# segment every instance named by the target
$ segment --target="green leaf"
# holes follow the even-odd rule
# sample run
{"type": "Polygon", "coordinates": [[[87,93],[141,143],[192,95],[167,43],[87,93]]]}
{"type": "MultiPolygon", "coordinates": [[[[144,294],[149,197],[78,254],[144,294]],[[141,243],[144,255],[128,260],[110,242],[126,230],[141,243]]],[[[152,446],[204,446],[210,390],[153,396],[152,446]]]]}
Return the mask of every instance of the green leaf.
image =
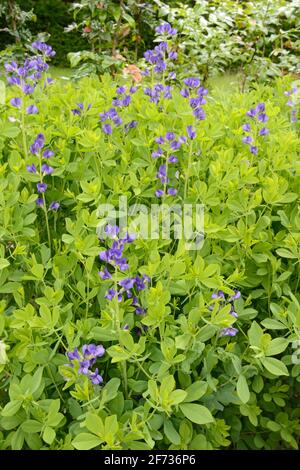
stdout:
{"type": "Polygon", "coordinates": [[[206,382],[202,381],[196,381],[186,389],[187,395],[185,399],[184,398],[184,402],[192,402],[198,400],[206,393],[207,389],[208,386],[206,382]]]}
{"type": "Polygon", "coordinates": [[[43,439],[47,444],[51,445],[54,440],[56,435],[55,430],[48,426],[46,426],[43,433],[43,439]]]}
{"type": "Polygon", "coordinates": [[[11,402],[7,403],[1,412],[1,415],[4,416],[12,416],[16,414],[20,408],[22,404],[22,401],[20,400],[12,400],[11,402]]]}
{"type": "Polygon", "coordinates": [[[0,258],[0,270],[4,269],[5,268],[10,264],[8,260],[6,259],[0,258]]]}
{"type": "Polygon", "coordinates": [[[201,405],[195,404],[183,404],[179,406],[183,414],[191,421],[198,424],[206,424],[214,422],[214,419],[209,410],[205,407],[201,405]]]}
{"type": "Polygon", "coordinates": [[[250,398],[250,394],[248,386],[247,381],[244,375],[240,375],[238,379],[237,386],[237,392],[238,396],[240,399],[244,404],[248,402],[250,398]]]}
{"type": "Polygon", "coordinates": [[[100,417],[94,414],[90,413],[89,413],[86,418],[85,425],[90,432],[99,436],[99,435],[103,435],[104,431],[104,426],[102,421],[100,417]]]}
{"type": "Polygon", "coordinates": [[[279,360],[274,358],[268,357],[264,358],[262,358],[261,361],[264,367],[271,373],[277,376],[285,375],[288,376],[289,374],[287,367],[279,360]]]}
{"type": "Polygon", "coordinates": [[[25,432],[29,433],[33,433],[40,432],[43,426],[44,425],[40,422],[35,420],[29,420],[31,419],[24,421],[21,426],[22,430],[25,432]]]}
{"type": "Polygon", "coordinates": [[[172,443],[176,445],[179,445],[181,441],[181,440],[180,436],[176,430],[171,420],[165,420],[164,423],[164,432],[166,436],[170,441],[172,443]]]}
{"type": "Polygon", "coordinates": [[[287,339],[283,338],[275,338],[277,339],[273,339],[269,344],[265,352],[265,353],[267,356],[271,356],[276,355],[284,351],[287,347],[289,343],[289,342],[287,339]]]}
{"type": "Polygon", "coordinates": [[[80,433],[80,434],[76,436],[74,440],[72,442],[73,446],[78,450],[89,450],[98,446],[102,443],[102,440],[98,437],[92,434],[88,433],[80,433]]]}

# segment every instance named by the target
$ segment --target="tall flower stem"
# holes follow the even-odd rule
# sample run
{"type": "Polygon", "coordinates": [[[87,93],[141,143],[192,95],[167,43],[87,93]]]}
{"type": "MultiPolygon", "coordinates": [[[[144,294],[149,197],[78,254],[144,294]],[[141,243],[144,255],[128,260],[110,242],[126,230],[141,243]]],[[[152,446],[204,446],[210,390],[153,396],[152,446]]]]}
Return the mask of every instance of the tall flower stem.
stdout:
{"type": "MultiPolygon", "coordinates": [[[[120,333],[121,329],[120,324],[120,316],[119,305],[118,296],[117,291],[118,293],[118,286],[116,278],[115,280],[115,284],[114,288],[116,293],[116,299],[115,320],[115,326],[120,342],[120,333]]],[[[128,391],[127,370],[127,365],[125,360],[120,363],[120,367],[123,381],[125,396],[126,400],[128,397],[128,391]]],[[[117,273],[117,269],[115,267],[115,274],[117,273]]]]}
{"type": "Polygon", "coordinates": [[[192,155],[193,141],[191,141],[189,150],[188,161],[188,165],[187,170],[185,176],[184,194],[184,199],[186,199],[188,192],[188,181],[190,176],[190,172],[192,163],[192,155]]]}
{"type": "Polygon", "coordinates": [[[27,146],[27,142],[25,128],[25,95],[22,100],[21,111],[21,128],[22,136],[23,150],[26,160],[27,160],[28,155],[27,146]]]}
{"type": "MultiPolygon", "coordinates": [[[[42,193],[43,205],[43,209],[45,216],[46,227],[48,240],[48,243],[50,251],[50,256],[51,254],[51,238],[49,225],[48,214],[46,205],[45,196],[44,192],[42,193]]],[[[40,182],[43,183],[42,164],[42,156],[41,151],[39,157],[40,167],[39,172],[40,178],[40,182]]]]}
{"type": "Polygon", "coordinates": [[[49,248],[50,250],[50,255],[51,253],[51,238],[49,226],[48,213],[47,211],[45,197],[44,193],[42,193],[43,203],[43,208],[45,216],[46,226],[48,241],[49,248]]]}

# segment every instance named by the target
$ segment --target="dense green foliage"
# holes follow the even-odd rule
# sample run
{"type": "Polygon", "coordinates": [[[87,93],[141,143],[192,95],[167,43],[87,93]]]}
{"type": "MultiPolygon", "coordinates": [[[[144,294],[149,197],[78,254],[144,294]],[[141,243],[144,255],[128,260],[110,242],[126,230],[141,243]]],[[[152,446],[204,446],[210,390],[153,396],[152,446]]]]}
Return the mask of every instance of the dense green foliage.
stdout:
{"type": "MultiPolygon", "coordinates": [[[[98,77],[93,75],[77,82],[59,81],[49,86],[38,85],[32,95],[22,96],[22,103],[10,100],[16,97],[16,87],[7,88],[1,81],[0,165],[0,449],[224,449],[289,449],[298,447],[300,431],[299,382],[300,299],[299,292],[300,259],[299,166],[299,123],[292,123],[285,92],[292,87],[291,78],[278,79],[270,85],[258,85],[248,94],[212,91],[207,99],[205,120],[196,121],[187,100],[180,94],[181,82],[173,87],[172,98],[151,104],[143,91],[152,78],[144,77],[129,105],[119,109],[124,123],[105,135],[98,113],[110,108],[118,85],[131,86],[130,76],[113,79],[108,75],[98,77]],[[156,138],[169,132],[187,136],[187,125],[193,125],[196,135],[176,151],[178,162],[171,176],[178,190],[177,195],[164,197],[166,203],[205,204],[205,239],[201,250],[187,250],[183,240],[138,238],[124,248],[130,269],[125,273],[117,269],[110,280],[102,280],[98,273],[103,264],[98,255],[108,243],[97,237],[96,228],[102,220],[97,207],[104,202],[118,208],[119,196],[127,196],[130,204],[142,203],[147,207],[159,201],[156,197],[158,162],[150,156],[157,148],[156,138]],[[79,363],[68,366],[67,353],[88,343],[102,344],[106,351],[96,362],[104,384],[95,386],[84,373],[78,373],[79,363]],[[130,300],[106,299],[107,290],[128,276],[148,275],[151,281],[140,294],[140,301],[146,313],[138,316],[130,300]],[[40,167],[42,160],[31,146],[41,132],[45,137],[45,147],[55,152],[50,161],[55,172],[43,178],[49,184],[43,205],[36,205],[36,186],[43,174],[26,169],[27,165],[40,167]],[[245,115],[247,111],[263,101],[267,108],[269,134],[258,136],[260,124],[245,115]],[[249,152],[241,126],[250,120],[257,145],[257,154],[249,152]],[[236,294],[237,288],[242,296],[226,303],[216,292],[222,289],[227,299],[236,294]],[[222,331],[232,325],[239,330],[235,336],[222,336],[222,331]],[[33,104],[38,107],[38,114],[25,114],[25,108],[33,104]],[[59,210],[47,210],[53,199],[61,204],[59,210]],[[124,125],[133,121],[138,125],[124,129],[124,125]],[[231,315],[233,306],[238,316],[231,315]]],[[[142,227],[134,216],[137,236],[142,227]]],[[[295,110],[300,96],[295,93],[293,104],[295,110]]]]}

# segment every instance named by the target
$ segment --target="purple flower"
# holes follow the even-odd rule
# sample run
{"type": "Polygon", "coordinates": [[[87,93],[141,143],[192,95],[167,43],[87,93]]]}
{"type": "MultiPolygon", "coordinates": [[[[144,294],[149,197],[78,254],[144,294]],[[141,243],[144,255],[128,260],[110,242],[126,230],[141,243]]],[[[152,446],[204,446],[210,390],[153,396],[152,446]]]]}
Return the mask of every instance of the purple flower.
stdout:
{"type": "Polygon", "coordinates": [[[158,198],[163,196],[164,195],[164,191],[160,189],[157,189],[155,192],[156,197],[158,197],[158,198]]]}
{"type": "Polygon", "coordinates": [[[170,51],[168,55],[169,59],[172,60],[176,60],[178,55],[177,52],[173,51],[170,51]]]}
{"type": "Polygon", "coordinates": [[[105,228],[105,232],[109,237],[114,238],[118,235],[120,230],[118,226],[114,226],[110,224],[107,224],[105,228]]]}
{"type": "Polygon", "coordinates": [[[178,161],[177,157],[174,155],[170,155],[168,159],[169,163],[177,163],[178,161]]]}
{"type": "Polygon", "coordinates": [[[288,100],[286,103],[287,106],[292,107],[294,106],[294,104],[292,100],[288,100]]]}
{"type": "Polygon", "coordinates": [[[198,108],[193,111],[193,115],[197,118],[196,119],[200,120],[204,120],[206,116],[204,110],[202,108],[198,108]]]}
{"type": "Polygon", "coordinates": [[[163,144],[165,140],[164,139],[162,136],[159,136],[159,137],[155,139],[155,142],[158,144],[163,144]]]}
{"type": "Polygon", "coordinates": [[[114,124],[117,126],[121,125],[123,121],[121,117],[119,116],[117,116],[117,117],[113,119],[114,124]]]}
{"type": "Polygon", "coordinates": [[[22,101],[20,98],[16,97],[14,98],[12,98],[10,102],[12,106],[19,108],[21,107],[22,101]]]}
{"type": "Polygon", "coordinates": [[[255,108],[257,113],[264,113],[265,109],[265,103],[262,102],[260,103],[255,107],[257,108],[255,108]]]}
{"type": "Polygon", "coordinates": [[[217,293],[213,293],[211,296],[212,299],[214,299],[218,298],[225,299],[225,296],[223,291],[222,290],[218,290],[218,292],[217,293]]]}
{"type": "Polygon", "coordinates": [[[121,102],[122,106],[127,107],[131,102],[131,97],[130,95],[126,95],[124,99],[121,102]]]}
{"type": "Polygon", "coordinates": [[[176,79],[176,73],[174,72],[170,72],[168,76],[169,81],[170,80],[172,80],[176,79]]]}
{"type": "Polygon", "coordinates": [[[115,289],[111,288],[111,290],[110,288],[105,296],[106,299],[111,300],[116,296],[116,292],[115,289]]]}
{"type": "Polygon", "coordinates": [[[112,128],[110,124],[104,124],[102,127],[103,132],[107,135],[111,135],[112,133],[112,128]]]}
{"type": "Polygon", "coordinates": [[[255,117],[257,113],[257,110],[255,108],[251,108],[250,110],[246,112],[246,115],[250,117],[255,117]]]}
{"type": "Polygon", "coordinates": [[[234,295],[230,297],[229,301],[238,300],[240,297],[241,299],[241,292],[239,290],[235,289],[234,288],[235,293],[234,295]]]}
{"type": "Polygon", "coordinates": [[[252,131],[251,130],[251,127],[249,123],[247,123],[242,126],[243,131],[248,132],[252,131]]]}
{"type": "Polygon", "coordinates": [[[49,205],[49,210],[58,210],[60,206],[60,204],[58,202],[54,201],[49,205]]]}
{"type": "Polygon", "coordinates": [[[22,86],[22,91],[23,89],[24,94],[28,95],[33,93],[35,89],[35,86],[28,84],[26,84],[22,86]]]}
{"type": "Polygon", "coordinates": [[[26,168],[29,173],[37,173],[37,170],[35,164],[30,164],[32,165],[27,165],[26,168]]]}
{"type": "Polygon", "coordinates": [[[103,383],[103,379],[101,375],[98,374],[98,368],[96,368],[94,372],[89,375],[91,376],[89,376],[91,380],[94,385],[100,385],[98,384],[103,383]]]}
{"type": "Polygon", "coordinates": [[[105,353],[105,348],[101,345],[96,345],[92,343],[91,344],[85,345],[83,345],[82,350],[84,356],[90,358],[102,357],[105,353]]]}
{"type": "Polygon", "coordinates": [[[196,131],[194,130],[192,125],[190,125],[186,127],[186,130],[189,138],[192,140],[196,138],[196,131]]]}
{"type": "Polygon", "coordinates": [[[135,86],[131,86],[129,90],[130,93],[132,94],[136,93],[137,89],[137,87],[135,86]]]}
{"type": "Polygon", "coordinates": [[[39,193],[43,193],[45,192],[47,188],[47,184],[45,183],[38,183],[37,185],[37,189],[39,193]]]}
{"type": "Polygon", "coordinates": [[[181,147],[181,143],[179,141],[175,140],[172,143],[171,141],[170,148],[173,150],[177,150],[181,147]]]}
{"type": "Polygon", "coordinates": [[[47,165],[48,164],[43,164],[41,167],[41,169],[43,173],[43,174],[48,175],[52,174],[54,170],[52,167],[47,165]]]}
{"type": "Polygon", "coordinates": [[[90,361],[88,360],[84,360],[79,362],[80,366],[78,373],[81,374],[88,375],[89,373],[90,361]]]}
{"type": "Polygon", "coordinates": [[[66,354],[70,361],[71,360],[80,359],[80,354],[79,356],[78,348],[75,348],[74,351],[68,352],[66,353],[68,354],[66,354]]]}
{"type": "Polygon", "coordinates": [[[173,28],[172,27],[169,23],[165,22],[166,23],[163,23],[154,29],[157,34],[169,36],[173,36],[177,34],[177,30],[173,28]]]}
{"type": "Polygon", "coordinates": [[[268,117],[266,114],[262,113],[263,114],[259,114],[258,117],[258,121],[263,123],[267,122],[269,118],[268,117]]]}
{"type": "Polygon", "coordinates": [[[43,158],[50,158],[54,156],[55,155],[54,152],[48,149],[46,149],[43,153],[43,158]]]}
{"type": "Polygon", "coordinates": [[[269,129],[268,129],[264,127],[259,130],[259,135],[262,136],[269,134],[269,129]]]}
{"type": "Polygon", "coordinates": [[[253,154],[258,154],[258,148],[255,146],[250,146],[250,152],[253,154]]]}
{"type": "Polygon", "coordinates": [[[188,89],[187,88],[183,88],[180,92],[180,93],[184,98],[188,98],[190,94],[188,89]]]}
{"type": "Polygon", "coordinates": [[[220,333],[220,336],[232,336],[232,337],[236,335],[238,332],[239,331],[235,328],[233,327],[229,327],[227,328],[223,328],[220,333]]]}
{"type": "Polygon", "coordinates": [[[43,199],[38,197],[35,202],[36,202],[36,205],[40,207],[44,205],[44,203],[43,199]]]}
{"type": "Polygon", "coordinates": [[[44,145],[44,141],[45,139],[43,134],[41,133],[39,133],[36,138],[34,142],[30,147],[30,150],[32,154],[36,155],[42,149],[44,145]]]}
{"type": "Polygon", "coordinates": [[[197,78],[192,77],[184,79],[184,83],[187,87],[192,88],[198,88],[200,85],[200,80],[197,78]]]}
{"type": "Polygon", "coordinates": [[[242,142],[246,144],[249,144],[253,142],[253,137],[249,135],[244,137],[243,136],[242,142]]]}
{"type": "Polygon", "coordinates": [[[31,105],[27,107],[26,110],[27,114],[37,114],[39,112],[37,107],[35,105],[31,105]]]}
{"type": "Polygon", "coordinates": [[[169,195],[173,196],[177,194],[177,189],[170,187],[167,191],[169,195]]]}
{"type": "Polygon", "coordinates": [[[112,276],[111,275],[106,267],[104,267],[104,271],[102,272],[103,271],[98,272],[99,275],[102,279],[103,280],[111,279],[112,276]]]}
{"type": "Polygon", "coordinates": [[[135,278],[126,278],[126,279],[119,281],[119,285],[125,289],[125,290],[129,290],[133,288],[136,281],[135,282],[135,278]]]}
{"type": "Polygon", "coordinates": [[[171,141],[175,138],[175,134],[172,132],[167,132],[165,138],[167,139],[165,140],[171,141]]]}
{"type": "Polygon", "coordinates": [[[126,87],[122,86],[121,86],[117,88],[116,91],[117,94],[124,94],[126,90],[126,87]]]}

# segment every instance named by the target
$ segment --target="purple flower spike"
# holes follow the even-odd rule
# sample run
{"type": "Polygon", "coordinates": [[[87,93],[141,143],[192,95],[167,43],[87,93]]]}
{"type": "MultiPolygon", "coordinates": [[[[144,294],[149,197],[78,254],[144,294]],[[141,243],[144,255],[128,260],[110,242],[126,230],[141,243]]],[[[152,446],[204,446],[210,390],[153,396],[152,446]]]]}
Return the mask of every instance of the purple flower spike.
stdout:
{"type": "Polygon", "coordinates": [[[47,184],[45,183],[38,183],[37,185],[37,189],[39,193],[43,193],[45,192],[47,188],[47,184]]]}

